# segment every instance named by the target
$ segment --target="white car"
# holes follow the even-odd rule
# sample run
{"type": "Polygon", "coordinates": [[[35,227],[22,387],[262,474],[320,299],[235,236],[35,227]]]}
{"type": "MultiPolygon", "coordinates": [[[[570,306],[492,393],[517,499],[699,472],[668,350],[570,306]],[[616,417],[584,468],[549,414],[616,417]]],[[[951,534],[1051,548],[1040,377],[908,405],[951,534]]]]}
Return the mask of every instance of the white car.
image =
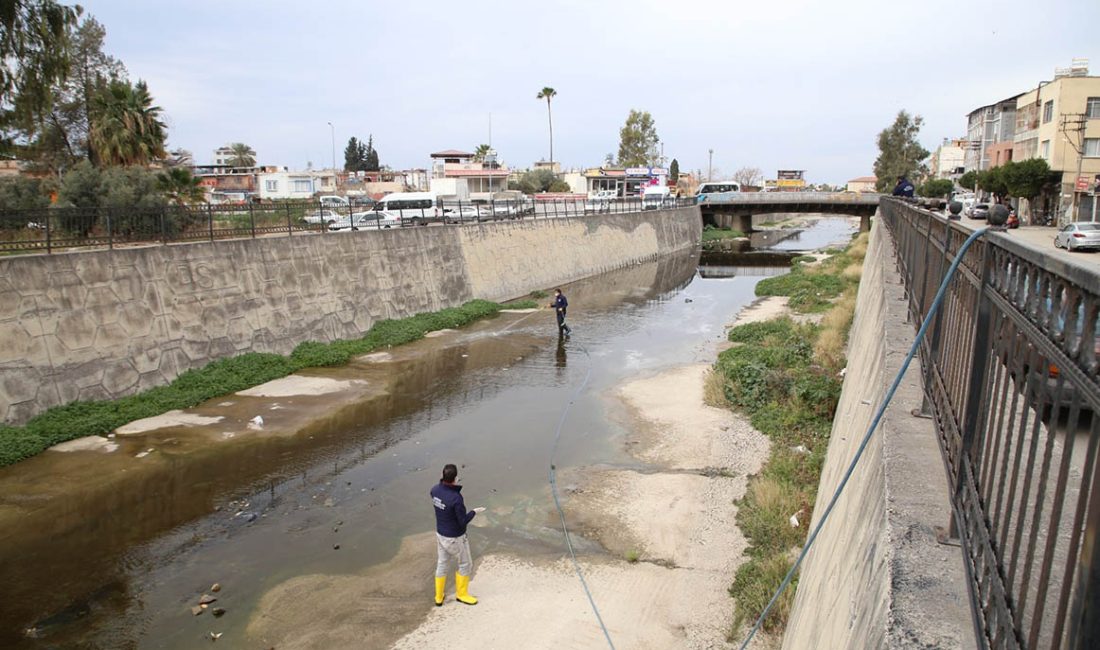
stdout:
{"type": "Polygon", "coordinates": [[[611,204],[617,197],[616,193],[611,190],[601,190],[590,196],[583,207],[586,212],[609,212],[611,209],[611,204]]]}
{"type": "Polygon", "coordinates": [[[1080,222],[1070,223],[1060,230],[1053,240],[1056,248],[1066,248],[1069,252],[1088,249],[1093,250],[1100,249],[1100,222],[1080,222]]]}
{"type": "Polygon", "coordinates": [[[307,215],[303,219],[306,223],[313,224],[319,224],[323,223],[330,224],[346,218],[345,216],[333,211],[327,210],[320,210],[307,215]]]}
{"type": "Polygon", "coordinates": [[[401,217],[382,211],[366,211],[353,213],[348,217],[343,217],[338,221],[329,224],[329,229],[337,231],[342,230],[358,230],[387,229],[401,226],[401,217]]]}

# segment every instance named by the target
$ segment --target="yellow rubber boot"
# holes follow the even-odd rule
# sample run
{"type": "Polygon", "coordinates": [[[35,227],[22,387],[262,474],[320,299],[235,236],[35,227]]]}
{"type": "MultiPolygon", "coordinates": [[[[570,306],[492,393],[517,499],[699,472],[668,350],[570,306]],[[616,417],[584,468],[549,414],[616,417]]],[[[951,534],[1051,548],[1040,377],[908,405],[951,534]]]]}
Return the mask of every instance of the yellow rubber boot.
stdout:
{"type": "Polygon", "coordinates": [[[476,605],[479,600],[475,597],[471,596],[468,592],[470,577],[456,573],[456,601],[469,605],[476,605]]]}
{"type": "Polygon", "coordinates": [[[442,605],[444,601],[444,594],[446,578],[445,576],[443,577],[435,577],[435,604],[437,607],[442,605]]]}

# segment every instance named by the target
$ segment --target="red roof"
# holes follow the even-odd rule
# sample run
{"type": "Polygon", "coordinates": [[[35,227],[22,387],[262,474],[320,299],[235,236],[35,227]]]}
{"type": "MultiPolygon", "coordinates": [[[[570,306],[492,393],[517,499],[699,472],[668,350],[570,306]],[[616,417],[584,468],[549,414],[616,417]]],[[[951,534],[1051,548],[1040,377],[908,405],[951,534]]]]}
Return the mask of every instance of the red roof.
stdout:
{"type": "Polygon", "coordinates": [[[446,150],[430,154],[430,158],[472,158],[475,154],[451,149],[453,150],[446,150]]]}
{"type": "Polygon", "coordinates": [[[878,177],[872,176],[862,176],[864,177],[859,177],[852,179],[848,181],[849,183],[854,182],[876,182],[878,177]]]}

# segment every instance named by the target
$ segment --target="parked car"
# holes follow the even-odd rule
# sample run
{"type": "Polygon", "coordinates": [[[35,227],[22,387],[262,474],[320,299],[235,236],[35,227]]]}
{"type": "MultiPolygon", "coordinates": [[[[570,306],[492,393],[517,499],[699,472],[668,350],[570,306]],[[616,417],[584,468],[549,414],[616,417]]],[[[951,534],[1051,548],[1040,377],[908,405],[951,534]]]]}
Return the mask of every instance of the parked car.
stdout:
{"type": "Polygon", "coordinates": [[[977,203],[968,212],[968,216],[972,219],[988,219],[990,205],[986,203],[977,203]]]}
{"type": "Polygon", "coordinates": [[[1091,250],[1100,249],[1100,222],[1093,221],[1091,222],[1079,222],[1071,223],[1060,230],[1054,239],[1054,246],[1060,248],[1065,248],[1070,252],[1089,249],[1091,250]]]}
{"type": "Polygon", "coordinates": [[[348,207],[350,204],[349,200],[345,197],[332,195],[320,196],[318,200],[322,207],[348,207]]]}
{"type": "Polygon", "coordinates": [[[323,223],[330,224],[345,218],[345,216],[330,210],[319,210],[303,217],[303,221],[310,224],[319,224],[323,223]]]}
{"type": "Polygon", "coordinates": [[[337,231],[343,230],[385,229],[402,226],[401,216],[382,211],[365,211],[353,213],[348,217],[343,217],[339,220],[328,225],[329,229],[337,231]]]}
{"type": "Polygon", "coordinates": [[[584,206],[585,212],[610,212],[612,203],[617,197],[613,190],[601,190],[590,196],[584,206]]]}

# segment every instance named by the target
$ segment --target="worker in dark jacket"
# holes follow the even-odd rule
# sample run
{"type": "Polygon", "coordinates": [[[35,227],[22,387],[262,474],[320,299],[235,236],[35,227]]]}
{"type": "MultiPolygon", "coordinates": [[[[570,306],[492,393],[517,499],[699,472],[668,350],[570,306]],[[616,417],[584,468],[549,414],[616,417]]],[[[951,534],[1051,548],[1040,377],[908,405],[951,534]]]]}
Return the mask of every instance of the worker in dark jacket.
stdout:
{"type": "Polygon", "coordinates": [[[554,290],[555,295],[554,300],[548,307],[555,309],[559,331],[559,336],[567,336],[571,335],[571,329],[566,322],[566,314],[568,305],[568,301],[559,287],[554,290]]]}
{"type": "Polygon", "coordinates": [[[457,476],[457,467],[453,464],[446,464],[443,469],[441,481],[430,490],[436,516],[438,557],[435,578],[435,604],[440,607],[443,603],[446,578],[450,558],[454,557],[459,562],[455,580],[457,601],[469,605],[477,605],[478,599],[468,594],[468,589],[472,568],[471,552],[466,532],[468,523],[480,512],[485,511],[482,506],[467,513],[461,491],[462,486],[456,484],[457,476]]]}
{"type": "Polygon", "coordinates": [[[906,197],[913,198],[915,189],[914,186],[904,175],[898,177],[897,183],[893,191],[893,196],[906,197]]]}

